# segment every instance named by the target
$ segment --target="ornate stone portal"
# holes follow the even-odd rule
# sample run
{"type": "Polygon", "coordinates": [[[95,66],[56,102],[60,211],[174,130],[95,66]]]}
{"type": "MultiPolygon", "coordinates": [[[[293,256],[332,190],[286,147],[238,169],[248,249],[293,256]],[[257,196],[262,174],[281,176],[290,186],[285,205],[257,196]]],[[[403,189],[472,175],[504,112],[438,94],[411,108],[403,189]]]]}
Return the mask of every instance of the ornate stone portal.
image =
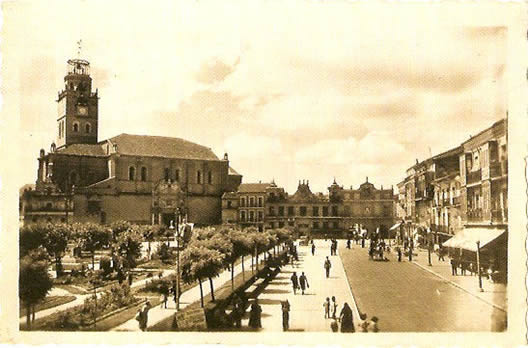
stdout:
{"type": "Polygon", "coordinates": [[[186,206],[186,194],[176,182],[162,180],[155,184],[152,193],[152,224],[163,224],[170,227],[170,222],[177,219],[178,215],[184,217],[187,211],[186,206]]]}

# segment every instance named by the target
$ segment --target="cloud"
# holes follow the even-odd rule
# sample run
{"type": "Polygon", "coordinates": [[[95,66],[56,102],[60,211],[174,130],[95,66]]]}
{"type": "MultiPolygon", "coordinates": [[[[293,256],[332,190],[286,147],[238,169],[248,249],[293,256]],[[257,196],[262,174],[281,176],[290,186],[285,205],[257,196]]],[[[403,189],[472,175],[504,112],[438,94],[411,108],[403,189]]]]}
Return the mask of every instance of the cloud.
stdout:
{"type": "Polygon", "coordinates": [[[240,57],[233,65],[229,65],[218,59],[215,59],[208,62],[203,63],[199,71],[195,73],[195,79],[199,82],[206,84],[212,84],[220,82],[226,79],[233,72],[240,61],[240,57]]]}
{"type": "Polygon", "coordinates": [[[258,161],[262,159],[270,159],[275,158],[280,155],[283,150],[282,145],[279,139],[258,135],[254,135],[243,132],[231,136],[225,139],[224,146],[225,150],[231,155],[231,154],[238,159],[248,159],[258,161]]]}

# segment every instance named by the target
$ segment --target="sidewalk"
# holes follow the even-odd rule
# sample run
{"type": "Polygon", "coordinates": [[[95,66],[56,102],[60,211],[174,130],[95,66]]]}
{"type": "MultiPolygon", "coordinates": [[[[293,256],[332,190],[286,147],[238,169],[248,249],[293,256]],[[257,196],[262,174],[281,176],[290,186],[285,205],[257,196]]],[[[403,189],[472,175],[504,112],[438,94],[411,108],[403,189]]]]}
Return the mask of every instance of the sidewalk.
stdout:
{"type": "MultiPolygon", "coordinates": [[[[348,283],[340,256],[330,256],[332,266],[329,279],[326,278],[323,266],[325,258],[330,255],[329,241],[315,240],[316,248],[315,256],[311,256],[311,246],[298,246],[299,260],[292,268],[291,263],[281,268],[281,272],[275,277],[258,297],[259,303],[262,308],[262,332],[282,332],[282,320],[281,301],[289,300],[290,306],[290,331],[325,332],[330,332],[331,319],[324,319],[323,303],[327,297],[336,296],[338,305],[337,317],[346,301],[352,309],[355,326],[358,322],[358,313],[348,283]],[[294,296],[290,278],[294,270],[298,276],[304,271],[310,286],[302,296],[300,290],[294,296]]],[[[248,314],[242,323],[243,327],[248,327],[248,314]]]]}
{"type": "Polygon", "coordinates": [[[432,267],[428,265],[428,252],[424,250],[418,250],[418,256],[413,258],[413,263],[423,269],[432,273],[448,282],[472,295],[501,310],[506,311],[507,305],[507,287],[505,284],[493,283],[483,276],[482,281],[483,293],[479,288],[478,275],[472,275],[468,270],[465,276],[460,275],[456,276],[452,276],[450,261],[449,257],[445,256],[445,261],[439,261],[436,253],[431,254],[432,267]]]}

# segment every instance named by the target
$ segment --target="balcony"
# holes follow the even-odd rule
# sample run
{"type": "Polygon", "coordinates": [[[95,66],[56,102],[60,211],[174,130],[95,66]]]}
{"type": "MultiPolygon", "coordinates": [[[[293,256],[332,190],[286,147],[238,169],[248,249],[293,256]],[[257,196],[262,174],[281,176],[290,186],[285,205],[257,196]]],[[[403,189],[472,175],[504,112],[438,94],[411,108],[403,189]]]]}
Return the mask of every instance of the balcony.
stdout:
{"type": "Polygon", "coordinates": [[[483,216],[482,209],[478,208],[480,209],[468,209],[467,214],[467,221],[470,222],[482,222],[483,220],[483,216]]]}
{"type": "Polygon", "coordinates": [[[445,225],[439,225],[431,224],[431,231],[434,232],[449,233],[449,227],[445,225]]]}
{"type": "Polygon", "coordinates": [[[481,169],[480,169],[476,171],[470,172],[467,174],[466,183],[469,184],[477,183],[481,181],[482,175],[481,169]]]}
{"type": "Polygon", "coordinates": [[[506,209],[505,208],[504,212],[501,210],[493,210],[491,211],[492,217],[492,222],[495,223],[504,223],[508,221],[508,210],[506,209]]]}
{"type": "Polygon", "coordinates": [[[506,160],[504,161],[499,161],[491,164],[490,167],[490,177],[494,178],[504,176],[508,174],[508,161],[506,160]]]}

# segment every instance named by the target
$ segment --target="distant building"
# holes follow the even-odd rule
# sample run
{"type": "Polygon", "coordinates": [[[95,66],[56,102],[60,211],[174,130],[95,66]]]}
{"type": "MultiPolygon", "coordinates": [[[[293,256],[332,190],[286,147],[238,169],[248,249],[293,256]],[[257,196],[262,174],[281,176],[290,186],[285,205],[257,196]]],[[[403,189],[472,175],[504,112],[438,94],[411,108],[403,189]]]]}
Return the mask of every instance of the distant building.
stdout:
{"type": "Polygon", "coordinates": [[[235,217],[234,210],[238,209],[238,220],[234,221],[243,227],[253,226],[273,229],[287,227],[294,228],[301,233],[309,235],[341,235],[360,225],[372,232],[379,228],[386,232],[394,222],[394,194],[393,189],[377,189],[367,181],[356,190],[343,188],[335,182],[329,187],[329,195],[311,192],[308,181],[299,181],[297,191],[291,196],[273,182],[269,184],[242,184],[237,193],[226,193],[223,197],[223,211],[224,223],[235,217]],[[263,197],[263,208],[259,204],[258,197],[263,197]],[[263,210],[261,221],[259,214],[263,210]]]}
{"type": "Polygon", "coordinates": [[[40,151],[38,172],[35,189],[24,192],[21,198],[21,210],[24,222],[53,221],[88,221],[106,223],[118,220],[125,220],[146,224],[169,224],[178,214],[187,216],[189,221],[200,224],[215,224],[221,221],[221,198],[224,193],[236,190],[243,177],[230,168],[227,154],[220,160],[209,148],[178,138],[122,134],[102,141],[98,141],[98,92],[92,92],[92,80],[89,73],[89,63],[81,59],[68,60],[69,70],[65,78],[65,89],[58,94],[59,113],[57,120],[57,138],[50,148],[50,152],[40,151]]]}

